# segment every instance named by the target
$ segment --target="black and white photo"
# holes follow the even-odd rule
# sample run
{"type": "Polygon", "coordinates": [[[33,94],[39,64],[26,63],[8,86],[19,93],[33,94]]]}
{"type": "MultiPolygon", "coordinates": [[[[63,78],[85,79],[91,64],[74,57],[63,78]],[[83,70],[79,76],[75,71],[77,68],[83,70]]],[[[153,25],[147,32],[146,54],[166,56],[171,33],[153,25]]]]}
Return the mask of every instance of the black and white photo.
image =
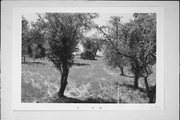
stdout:
{"type": "Polygon", "coordinates": [[[58,119],[67,120],[107,120],[111,119],[138,120],[142,119],[149,120],[178,120],[179,110],[179,58],[179,31],[178,27],[179,23],[179,2],[173,1],[107,1],[9,1],[2,2],[1,35],[1,78],[1,119],[12,120],[60,120],[58,119]]]}
{"type": "Polygon", "coordinates": [[[21,74],[21,102],[24,103],[117,103],[121,104],[130,103],[156,103],[156,33],[156,13],[59,13],[47,12],[45,13],[27,13],[22,15],[22,39],[21,74]]]}

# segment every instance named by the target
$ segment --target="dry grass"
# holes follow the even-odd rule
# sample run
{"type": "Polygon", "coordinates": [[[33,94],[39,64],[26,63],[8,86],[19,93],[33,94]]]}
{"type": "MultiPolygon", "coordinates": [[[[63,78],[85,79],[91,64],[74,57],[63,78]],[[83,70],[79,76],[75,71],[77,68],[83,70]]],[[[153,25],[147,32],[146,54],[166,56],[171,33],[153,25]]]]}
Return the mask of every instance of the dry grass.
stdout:
{"type": "MultiPolygon", "coordinates": [[[[116,102],[125,103],[147,103],[148,99],[143,91],[145,86],[141,78],[139,81],[139,85],[142,90],[135,90],[132,88],[133,82],[133,78],[125,76],[120,76],[119,71],[115,70],[111,70],[107,68],[104,62],[102,57],[98,57],[97,60],[83,60],[76,56],[75,61],[75,65],[71,69],[68,78],[68,84],[65,91],[66,99],[58,99],[57,94],[59,88],[60,78],[60,74],[53,65],[52,63],[46,60],[42,60],[39,64],[35,63],[27,64],[22,64],[22,102],[32,102],[36,101],[41,102],[82,102],[86,103],[89,102],[102,103],[106,102],[107,103],[111,102],[112,103],[116,102]]],[[[149,77],[150,84],[155,84],[155,73],[149,77]]],[[[127,70],[126,73],[128,76],[132,76],[127,70]]]]}

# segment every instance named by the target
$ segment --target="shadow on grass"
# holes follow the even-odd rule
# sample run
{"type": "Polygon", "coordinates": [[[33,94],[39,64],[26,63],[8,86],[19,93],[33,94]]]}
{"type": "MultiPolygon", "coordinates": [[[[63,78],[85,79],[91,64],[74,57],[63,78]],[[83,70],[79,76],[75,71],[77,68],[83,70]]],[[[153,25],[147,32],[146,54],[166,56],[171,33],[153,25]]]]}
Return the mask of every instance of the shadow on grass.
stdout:
{"type": "Polygon", "coordinates": [[[93,59],[81,58],[79,59],[84,60],[94,61],[99,60],[95,58],[93,59]]]}
{"type": "Polygon", "coordinates": [[[90,64],[84,63],[75,63],[72,65],[81,66],[85,66],[90,64]]]}
{"type": "Polygon", "coordinates": [[[35,65],[47,65],[45,63],[41,62],[22,62],[22,64],[35,65]]]}
{"type": "MultiPolygon", "coordinates": [[[[124,84],[119,84],[119,86],[123,86],[131,89],[136,90],[136,89],[140,91],[141,92],[145,92],[145,89],[140,87],[138,88],[134,88],[134,86],[133,85],[122,83],[124,84]]],[[[118,83],[115,84],[118,85],[118,83]]]]}
{"type": "MultiPolygon", "coordinates": [[[[105,100],[101,98],[87,98],[84,100],[82,100],[74,98],[63,96],[65,97],[58,98],[54,98],[47,101],[50,103],[117,103],[117,100],[113,99],[105,100]]],[[[121,100],[120,101],[121,103],[121,100]]]]}

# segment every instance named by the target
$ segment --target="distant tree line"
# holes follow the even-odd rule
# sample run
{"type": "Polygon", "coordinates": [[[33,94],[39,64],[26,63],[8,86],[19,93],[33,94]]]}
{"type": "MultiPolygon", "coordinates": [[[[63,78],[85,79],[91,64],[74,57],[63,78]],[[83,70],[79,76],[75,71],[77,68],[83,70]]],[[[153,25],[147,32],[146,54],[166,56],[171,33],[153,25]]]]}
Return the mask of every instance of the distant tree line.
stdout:
{"type": "Polygon", "coordinates": [[[39,58],[44,58],[46,55],[46,51],[44,45],[45,41],[44,36],[42,33],[41,28],[44,26],[42,26],[40,21],[36,21],[35,23],[31,23],[31,25],[23,16],[22,19],[22,55],[24,59],[23,58],[23,62],[26,62],[25,56],[29,55],[27,56],[34,58],[32,59],[39,58]]]}

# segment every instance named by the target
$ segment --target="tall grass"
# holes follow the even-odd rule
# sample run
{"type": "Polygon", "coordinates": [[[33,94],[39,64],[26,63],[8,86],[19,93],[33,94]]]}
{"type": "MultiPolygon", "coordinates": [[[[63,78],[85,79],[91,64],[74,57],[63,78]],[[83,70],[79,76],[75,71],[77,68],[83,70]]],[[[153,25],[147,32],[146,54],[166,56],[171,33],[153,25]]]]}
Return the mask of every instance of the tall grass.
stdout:
{"type": "MultiPolygon", "coordinates": [[[[128,76],[120,76],[119,70],[112,70],[107,68],[101,57],[96,60],[83,60],[76,57],[75,60],[75,65],[71,69],[68,78],[68,84],[65,91],[65,96],[75,99],[59,99],[57,93],[59,89],[60,83],[60,79],[61,77],[59,71],[54,67],[52,63],[46,60],[39,61],[43,64],[22,64],[22,102],[32,102],[36,101],[41,102],[92,102],[102,103],[107,102],[118,103],[147,103],[148,99],[144,91],[145,87],[144,83],[142,79],[139,80],[139,86],[141,89],[134,90],[132,86],[133,86],[133,77],[127,77],[132,75],[126,71],[128,76]]],[[[150,85],[155,83],[155,72],[149,78],[149,83],[150,85]]]]}

